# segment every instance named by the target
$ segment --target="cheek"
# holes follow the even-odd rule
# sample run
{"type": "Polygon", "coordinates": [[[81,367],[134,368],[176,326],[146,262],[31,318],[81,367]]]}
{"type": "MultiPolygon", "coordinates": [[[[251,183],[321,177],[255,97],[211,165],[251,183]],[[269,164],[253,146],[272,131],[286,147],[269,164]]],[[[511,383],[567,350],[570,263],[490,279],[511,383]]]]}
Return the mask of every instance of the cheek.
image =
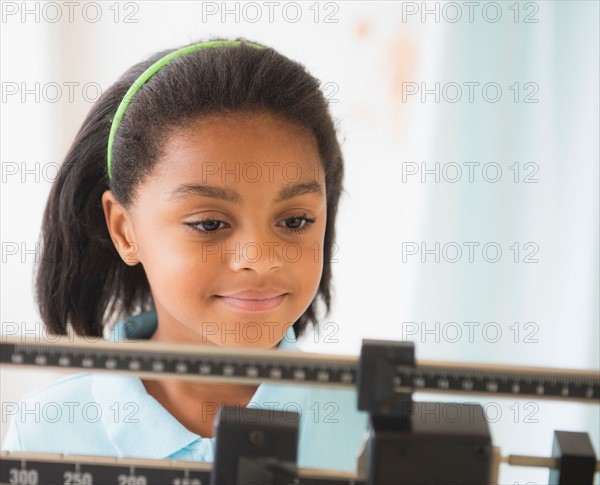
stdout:
{"type": "Polygon", "coordinates": [[[286,266],[296,282],[301,295],[301,299],[310,302],[316,293],[318,289],[324,266],[322,241],[315,241],[301,247],[301,249],[290,248],[284,258],[287,262],[286,266]]]}
{"type": "Polygon", "coordinates": [[[210,252],[210,248],[201,243],[195,243],[188,238],[176,237],[170,237],[168,233],[152,238],[145,238],[144,249],[141,260],[153,291],[159,299],[164,295],[169,295],[170,300],[176,299],[181,300],[191,295],[199,296],[208,293],[210,285],[221,268],[218,259],[207,256],[210,252]]]}

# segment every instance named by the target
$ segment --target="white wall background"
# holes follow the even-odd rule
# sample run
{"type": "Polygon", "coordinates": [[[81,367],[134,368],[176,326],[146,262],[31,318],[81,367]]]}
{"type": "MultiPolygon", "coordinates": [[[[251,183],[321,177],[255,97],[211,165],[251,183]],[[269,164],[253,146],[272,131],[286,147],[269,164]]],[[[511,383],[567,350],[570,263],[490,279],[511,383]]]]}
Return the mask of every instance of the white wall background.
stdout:
{"type": "MultiPolygon", "coordinates": [[[[338,262],[334,265],[335,303],[325,333],[338,344],[304,342],[305,349],[358,354],[362,337],[415,340],[418,358],[592,369],[599,370],[598,239],[598,118],[598,1],[499,2],[500,20],[491,22],[499,11],[487,1],[475,8],[471,22],[465,2],[343,2],[301,3],[299,22],[286,21],[282,12],[295,16],[290,2],[280,2],[270,23],[266,4],[258,2],[263,18],[253,24],[257,10],[238,2],[239,15],[220,16],[225,8],[235,11],[236,2],[123,2],[77,3],[71,20],[65,3],[4,2],[2,8],[1,58],[2,264],[1,322],[3,334],[40,329],[32,295],[33,252],[56,165],[60,163],[96,95],[94,86],[106,89],[126,68],[155,51],[214,35],[249,38],[269,44],[306,66],[322,83],[332,83],[332,111],[339,123],[347,170],[338,223],[338,262]],[[431,90],[438,81],[442,95],[438,103],[430,93],[422,103],[420,94],[403,99],[403,84],[409,81],[431,90]],[[442,249],[439,264],[434,255],[406,254],[407,242],[434,248],[437,241],[442,249]],[[494,103],[484,100],[481,87],[487,83],[499,83],[502,97],[494,103]],[[486,262],[481,250],[487,242],[503,249],[498,263],[486,262]],[[413,167],[433,169],[439,163],[441,177],[406,174],[413,167]],[[471,263],[464,243],[478,243],[471,263]],[[469,102],[466,82],[480,83],[469,102]],[[456,91],[449,82],[462,87],[462,98],[452,104],[456,91]],[[462,178],[451,184],[456,165],[462,168],[462,178]],[[478,163],[471,181],[465,163],[478,163]],[[459,261],[451,262],[457,245],[464,249],[459,261]],[[423,8],[440,11],[438,20],[433,12],[422,19],[423,8]],[[522,262],[537,247],[536,262],[522,262]],[[203,11],[215,7],[219,13],[203,18],[203,11]],[[497,165],[503,172],[496,183],[485,180],[496,176],[497,165]],[[518,263],[510,247],[516,242],[519,248],[518,263]],[[523,183],[529,173],[537,183],[523,183]],[[71,100],[67,83],[75,83],[71,100]],[[522,101],[530,93],[535,104],[522,101]],[[23,94],[24,87],[40,94],[23,94]],[[515,162],[520,170],[515,183],[515,162]]],[[[473,399],[485,404],[495,442],[505,453],[549,455],[554,429],[589,431],[597,454],[600,450],[598,406],[504,399],[473,399]]],[[[2,369],[1,374],[2,403],[11,402],[60,375],[47,371],[35,373],[2,369]]],[[[501,483],[547,482],[547,471],[502,466],[501,483]]],[[[422,400],[461,400],[453,396],[415,395],[422,400]]],[[[7,429],[3,410],[1,439],[7,429]]]]}

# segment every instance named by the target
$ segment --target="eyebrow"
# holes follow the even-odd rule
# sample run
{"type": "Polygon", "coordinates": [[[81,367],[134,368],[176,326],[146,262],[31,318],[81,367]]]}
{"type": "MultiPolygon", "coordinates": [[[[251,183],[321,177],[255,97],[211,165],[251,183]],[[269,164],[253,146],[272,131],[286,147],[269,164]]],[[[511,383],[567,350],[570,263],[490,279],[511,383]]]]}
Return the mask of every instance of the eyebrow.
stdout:
{"type": "MultiPolygon", "coordinates": [[[[244,201],[239,193],[231,188],[227,188],[207,185],[182,184],[169,194],[168,200],[172,201],[184,199],[190,196],[200,196],[210,198],[214,198],[234,203],[240,203],[244,201]]],[[[273,203],[277,203],[285,201],[301,195],[313,193],[323,195],[323,191],[320,184],[315,181],[306,181],[288,185],[282,188],[273,201],[273,203]]]]}

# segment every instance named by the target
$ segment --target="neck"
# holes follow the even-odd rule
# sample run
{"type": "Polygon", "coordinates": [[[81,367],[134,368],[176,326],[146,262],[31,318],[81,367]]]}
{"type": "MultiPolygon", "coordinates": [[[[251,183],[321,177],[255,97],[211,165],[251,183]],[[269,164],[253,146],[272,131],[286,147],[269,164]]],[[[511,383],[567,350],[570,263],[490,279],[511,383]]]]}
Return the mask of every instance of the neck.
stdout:
{"type": "Polygon", "coordinates": [[[193,383],[182,381],[142,380],[146,391],[153,397],[187,429],[203,437],[212,437],[214,432],[214,422],[219,407],[225,404],[236,406],[242,408],[246,407],[259,386],[253,385],[227,385],[208,383],[193,383]]]}
{"type": "MultiPolygon", "coordinates": [[[[155,399],[186,428],[202,437],[213,437],[214,428],[214,422],[219,407],[226,404],[245,408],[251,400],[259,385],[194,382],[179,380],[159,380],[143,379],[142,382],[147,392],[155,399]]],[[[166,325],[159,325],[148,341],[166,343],[184,343],[189,344],[195,340],[203,345],[217,346],[215,344],[206,340],[182,326],[166,325]]]]}

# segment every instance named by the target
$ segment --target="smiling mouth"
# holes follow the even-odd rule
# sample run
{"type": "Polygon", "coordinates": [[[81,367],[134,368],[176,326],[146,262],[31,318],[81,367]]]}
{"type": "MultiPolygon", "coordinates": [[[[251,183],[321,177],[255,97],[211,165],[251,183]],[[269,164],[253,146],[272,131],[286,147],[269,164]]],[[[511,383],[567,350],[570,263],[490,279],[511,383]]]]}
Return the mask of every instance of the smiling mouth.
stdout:
{"type": "Polygon", "coordinates": [[[225,304],[233,308],[244,311],[262,311],[274,309],[280,305],[288,294],[286,293],[271,298],[259,299],[246,299],[216,295],[217,298],[225,304]]]}

